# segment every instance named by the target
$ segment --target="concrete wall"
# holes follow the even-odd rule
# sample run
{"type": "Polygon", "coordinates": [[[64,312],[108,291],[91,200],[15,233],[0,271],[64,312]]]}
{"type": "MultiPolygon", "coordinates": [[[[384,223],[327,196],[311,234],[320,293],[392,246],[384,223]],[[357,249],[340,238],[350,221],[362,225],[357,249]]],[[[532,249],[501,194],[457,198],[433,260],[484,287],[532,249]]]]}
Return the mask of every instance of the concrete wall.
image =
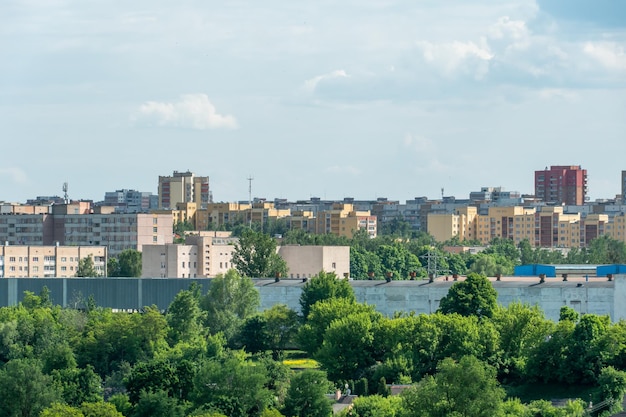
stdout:
{"type": "MultiPolygon", "coordinates": [[[[119,309],[138,309],[144,306],[155,305],[164,311],[180,290],[187,289],[192,282],[198,282],[206,293],[213,279],[185,279],[165,278],[161,279],[101,278],[52,278],[46,279],[8,278],[0,280],[0,306],[14,305],[23,299],[24,290],[39,293],[44,285],[50,289],[52,299],[55,304],[73,307],[93,295],[97,305],[119,309]]],[[[626,275],[616,275],[612,281],[598,278],[580,281],[562,281],[558,279],[548,279],[543,283],[533,278],[513,280],[491,281],[498,294],[498,302],[505,306],[513,302],[521,302],[539,306],[544,311],[547,318],[556,321],[561,307],[567,305],[582,313],[607,314],[615,321],[626,318],[626,275]]],[[[438,308],[441,298],[446,295],[454,281],[437,281],[430,283],[423,281],[350,281],[358,301],[372,305],[383,314],[391,316],[396,312],[434,313],[438,308]]],[[[282,279],[278,282],[258,279],[254,281],[261,298],[260,311],[265,310],[276,304],[285,304],[296,311],[300,311],[299,298],[305,284],[303,280],[282,279]]]]}

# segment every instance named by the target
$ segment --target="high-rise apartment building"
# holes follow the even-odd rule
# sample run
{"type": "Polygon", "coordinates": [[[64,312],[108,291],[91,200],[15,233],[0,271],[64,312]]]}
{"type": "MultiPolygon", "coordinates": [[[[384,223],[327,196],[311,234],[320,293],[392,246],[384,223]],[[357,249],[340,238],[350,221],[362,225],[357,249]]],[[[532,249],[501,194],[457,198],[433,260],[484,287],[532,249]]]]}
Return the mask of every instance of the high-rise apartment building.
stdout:
{"type": "Polygon", "coordinates": [[[134,190],[124,189],[111,192],[106,192],[102,205],[116,207],[116,212],[127,213],[134,213],[147,212],[158,207],[158,196],[154,195],[150,192],[142,192],[134,190]]]}
{"type": "Polygon", "coordinates": [[[175,209],[178,203],[187,203],[191,202],[196,203],[198,208],[206,208],[207,204],[213,200],[209,188],[209,177],[205,177],[197,176],[189,171],[185,172],[174,171],[173,176],[159,176],[158,191],[158,205],[160,209],[175,209]]]}
{"type": "Polygon", "coordinates": [[[549,204],[583,205],[586,200],[587,194],[587,171],[578,166],[552,166],[548,169],[535,171],[535,197],[549,204]]]}

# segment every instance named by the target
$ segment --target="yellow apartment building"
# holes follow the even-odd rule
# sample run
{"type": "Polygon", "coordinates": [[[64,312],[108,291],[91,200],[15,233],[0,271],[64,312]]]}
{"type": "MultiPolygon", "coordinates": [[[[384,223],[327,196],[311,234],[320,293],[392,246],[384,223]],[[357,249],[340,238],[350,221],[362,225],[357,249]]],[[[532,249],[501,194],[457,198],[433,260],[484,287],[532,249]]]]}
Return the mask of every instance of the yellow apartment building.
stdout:
{"type": "Polygon", "coordinates": [[[353,204],[341,203],[334,203],[331,210],[318,212],[316,218],[313,231],[318,234],[331,234],[351,238],[356,231],[361,230],[366,230],[369,236],[373,238],[377,236],[377,217],[371,215],[370,211],[355,211],[353,204]]]}
{"type": "Polygon", "coordinates": [[[75,277],[77,272],[80,260],[89,256],[93,259],[94,267],[100,276],[106,276],[106,268],[108,257],[107,248],[103,246],[29,246],[5,245],[0,247],[0,278],[48,278],[53,277],[64,278],[75,277]]]}
{"type": "Polygon", "coordinates": [[[249,221],[249,211],[251,206],[249,204],[235,203],[209,203],[205,209],[199,209],[196,214],[196,230],[207,230],[210,226],[213,228],[220,228],[227,224],[235,223],[240,221],[243,222],[249,221]]]}
{"type": "Polygon", "coordinates": [[[211,202],[211,197],[209,189],[209,177],[203,176],[197,176],[189,171],[185,172],[174,171],[173,176],[159,176],[158,189],[158,207],[161,209],[175,209],[178,203],[184,203],[191,202],[196,203],[197,207],[204,207],[211,202]]]}
{"type": "Polygon", "coordinates": [[[461,241],[466,240],[472,240],[476,238],[476,227],[477,211],[476,207],[468,206],[457,209],[454,213],[429,213],[427,217],[428,232],[434,237],[436,241],[445,241],[457,236],[461,241]]]}

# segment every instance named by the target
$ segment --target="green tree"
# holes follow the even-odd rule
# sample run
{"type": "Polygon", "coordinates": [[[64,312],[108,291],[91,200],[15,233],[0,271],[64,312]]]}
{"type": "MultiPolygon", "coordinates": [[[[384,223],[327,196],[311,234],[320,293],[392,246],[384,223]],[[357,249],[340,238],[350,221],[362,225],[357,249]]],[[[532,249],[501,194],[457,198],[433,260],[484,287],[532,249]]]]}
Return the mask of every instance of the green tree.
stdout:
{"type": "Polygon", "coordinates": [[[42,417],[85,417],[83,413],[80,410],[69,405],[58,403],[54,403],[49,406],[41,411],[41,413],[37,416],[42,417]]]}
{"type": "Polygon", "coordinates": [[[445,314],[456,313],[466,316],[473,315],[480,317],[492,317],[497,305],[497,293],[486,276],[474,273],[470,273],[465,280],[454,283],[446,295],[440,301],[439,311],[445,314]]]}
{"type": "Polygon", "coordinates": [[[5,364],[0,371],[0,416],[7,417],[33,417],[38,416],[40,412],[52,404],[61,400],[61,392],[58,386],[50,376],[43,374],[39,362],[31,359],[14,359],[5,364]]]}
{"type": "Polygon", "coordinates": [[[84,402],[99,402],[103,400],[102,380],[94,371],[92,366],[88,365],[83,368],[79,368],[55,370],[52,374],[54,378],[59,384],[62,389],[62,396],[66,403],[72,406],[78,406],[84,402]]]}
{"type": "Polygon", "coordinates": [[[206,407],[217,410],[231,417],[237,417],[258,416],[271,402],[271,393],[267,386],[268,378],[266,370],[262,364],[253,364],[244,360],[241,355],[232,353],[225,358],[209,360],[203,363],[194,378],[194,392],[192,399],[197,407],[206,407]]]}
{"type": "Polygon", "coordinates": [[[449,358],[443,360],[440,364],[436,375],[423,378],[417,385],[403,392],[403,417],[444,417],[448,416],[481,417],[492,417],[498,415],[502,407],[505,392],[498,384],[495,369],[470,356],[465,356],[457,362],[449,358]]]}
{"type": "Polygon", "coordinates": [[[527,357],[547,339],[554,329],[554,323],[546,319],[542,311],[536,306],[525,305],[515,301],[506,307],[500,307],[496,309],[492,319],[499,335],[500,363],[499,375],[502,379],[509,378],[521,379],[525,374],[527,357]]]}
{"type": "Polygon", "coordinates": [[[141,277],[142,269],[142,255],[140,251],[132,249],[126,249],[117,256],[119,268],[119,277],[141,277]]]}
{"type": "Polygon", "coordinates": [[[255,313],[260,303],[260,297],[259,292],[255,289],[253,281],[248,276],[240,275],[236,270],[232,269],[223,274],[219,274],[212,282],[208,292],[201,300],[201,308],[208,313],[206,321],[210,331],[212,334],[223,332],[228,341],[232,341],[243,321],[248,317],[255,313]]]}
{"type": "Polygon", "coordinates": [[[260,278],[273,277],[277,274],[282,275],[286,275],[288,271],[286,263],[276,252],[277,242],[271,236],[260,232],[256,232],[250,229],[245,229],[235,246],[232,258],[232,262],[240,274],[247,277],[256,278],[260,278]]]}
{"type": "Polygon", "coordinates": [[[311,355],[315,355],[319,348],[321,347],[324,340],[326,331],[330,326],[332,322],[353,314],[365,313],[370,316],[370,321],[375,322],[381,317],[381,314],[375,310],[373,306],[364,304],[357,303],[349,298],[331,298],[314,303],[311,308],[307,320],[300,328],[297,337],[300,346],[311,355]]]}
{"type": "Polygon", "coordinates": [[[281,303],[259,314],[253,315],[246,319],[241,329],[240,337],[240,341],[245,347],[248,352],[255,353],[268,350],[272,350],[274,357],[278,358],[279,354],[290,344],[292,343],[299,328],[299,319],[297,313],[281,303]]]}
{"type": "Polygon", "coordinates": [[[327,372],[330,379],[334,381],[357,379],[363,375],[365,370],[375,364],[373,341],[374,340],[371,317],[368,313],[361,313],[346,316],[333,321],[324,333],[324,340],[320,349],[315,353],[315,358],[327,372]]]}
{"type": "Polygon", "coordinates": [[[332,407],[330,401],[325,395],[333,390],[332,384],[328,381],[324,372],[315,370],[307,370],[294,374],[286,398],[283,413],[289,417],[329,417],[332,413],[332,407]]]}
{"type": "Polygon", "coordinates": [[[322,271],[307,281],[302,290],[299,302],[300,302],[302,317],[307,318],[311,308],[314,304],[320,301],[335,298],[344,298],[350,301],[355,301],[354,292],[348,281],[344,279],[338,279],[334,272],[326,272],[322,271]]]}
{"type": "Polygon", "coordinates": [[[110,277],[119,277],[120,275],[120,271],[119,262],[117,258],[115,257],[109,257],[107,263],[107,276],[110,277]]]}
{"type": "Polygon", "coordinates": [[[133,411],[132,417],[184,417],[184,407],[174,398],[168,396],[166,392],[162,391],[158,391],[154,392],[142,392],[140,398],[133,411]]]}
{"type": "Polygon", "coordinates": [[[80,410],[85,417],[124,417],[124,415],[116,409],[115,405],[100,401],[102,402],[85,402],[80,405],[80,410]]]}
{"type": "Polygon", "coordinates": [[[79,264],[76,273],[76,277],[96,277],[100,276],[99,272],[95,268],[92,254],[88,256],[79,260],[79,264]]]}
{"type": "Polygon", "coordinates": [[[352,408],[340,414],[343,417],[351,416],[358,417],[393,417],[398,416],[402,405],[402,401],[400,396],[390,396],[386,397],[379,395],[372,395],[368,396],[355,398],[352,404],[352,408]]]}
{"type": "Polygon", "coordinates": [[[598,383],[600,394],[600,398],[597,399],[597,402],[608,400],[612,402],[609,411],[610,415],[613,415],[623,410],[622,404],[624,396],[626,392],[626,372],[614,368],[610,366],[602,369],[598,378],[598,383]]]}
{"type": "Polygon", "coordinates": [[[203,321],[206,315],[200,308],[200,291],[198,287],[193,287],[188,290],[183,290],[178,293],[168,308],[166,315],[167,323],[169,327],[168,338],[171,346],[179,342],[191,342],[196,341],[203,336],[203,321]]]}

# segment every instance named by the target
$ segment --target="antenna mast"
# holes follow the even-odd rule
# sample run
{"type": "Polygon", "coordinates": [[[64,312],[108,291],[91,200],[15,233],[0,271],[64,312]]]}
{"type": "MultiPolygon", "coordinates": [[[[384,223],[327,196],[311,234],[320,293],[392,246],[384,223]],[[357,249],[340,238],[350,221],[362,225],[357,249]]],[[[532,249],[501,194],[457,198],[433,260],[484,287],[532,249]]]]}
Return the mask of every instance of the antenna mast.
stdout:
{"type": "Polygon", "coordinates": [[[64,202],[65,204],[69,204],[68,187],[68,183],[64,181],[62,189],[64,194],[64,202]]]}

